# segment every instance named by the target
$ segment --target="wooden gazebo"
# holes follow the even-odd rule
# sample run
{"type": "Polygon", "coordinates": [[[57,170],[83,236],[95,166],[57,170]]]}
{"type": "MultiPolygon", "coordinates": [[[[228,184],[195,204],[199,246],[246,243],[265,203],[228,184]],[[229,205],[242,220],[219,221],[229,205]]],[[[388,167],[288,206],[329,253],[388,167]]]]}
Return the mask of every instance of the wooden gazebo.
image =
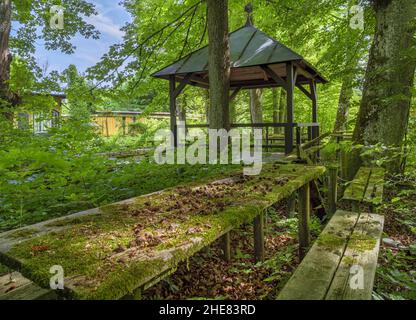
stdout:
{"type": "MultiPolygon", "coordinates": [[[[294,127],[310,127],[310,139],[316,138],[319,134],[319,126],[317,116],[317,103],[316,84],[328,82],[322,75],[300,55],[295,52],[253,26],[249,17],[245,26],[229,34],[231,67],[230,84],[230,100],[234,99],[238,92],[243,89],[282,87],[287,91],[287,123],[249,124],[253,127],[285,127],[285,150],[287,154],[293,151],[294,145],[294,127]],[[294,122],[294,93],[295,87],[301,90],[312,102],[311,123],[303,124],[294,122]]],[[[190,85],[209,89],[208,56],[208,46],[205,46],[174,63],[155,73],[151,76],[170,80],[170,113],[171,129],[177,141],[176,109],[176,99],[186,85],[190,85]]],[[[247,125],[232,124],[232,127],[247,126],[247,125]]]]}

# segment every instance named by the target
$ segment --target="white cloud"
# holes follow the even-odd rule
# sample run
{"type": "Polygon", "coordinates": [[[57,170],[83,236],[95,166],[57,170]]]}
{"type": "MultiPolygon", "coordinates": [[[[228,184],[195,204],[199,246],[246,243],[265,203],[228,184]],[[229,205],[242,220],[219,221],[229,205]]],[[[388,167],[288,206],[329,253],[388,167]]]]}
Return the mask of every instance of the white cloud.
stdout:
{"type": "Polygon", "coordinates": [[[86,21],[91,24],[95,26],[97,30],[98,30],[102,33],[104,33],[120,40],[121,40],[124,34],[124,32],[120,30],[121,27],[113,22],[110,18],[100,13],[98,15],[89,17],[86,17],[86,21]]]}

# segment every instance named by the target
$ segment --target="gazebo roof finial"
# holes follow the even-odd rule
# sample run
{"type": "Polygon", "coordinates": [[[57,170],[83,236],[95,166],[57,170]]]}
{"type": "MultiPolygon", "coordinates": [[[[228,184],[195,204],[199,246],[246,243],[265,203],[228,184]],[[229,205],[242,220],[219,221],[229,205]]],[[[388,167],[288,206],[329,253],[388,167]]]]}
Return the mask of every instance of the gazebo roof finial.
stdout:
{"type": "Polygon", "coordinates": [[[245,7],[245,11],[247,14],[247,19],[245,27],[249,26],[253,26],[253,23],[252,18],[253,8],[252,3],[248,3],[245,7]]]}

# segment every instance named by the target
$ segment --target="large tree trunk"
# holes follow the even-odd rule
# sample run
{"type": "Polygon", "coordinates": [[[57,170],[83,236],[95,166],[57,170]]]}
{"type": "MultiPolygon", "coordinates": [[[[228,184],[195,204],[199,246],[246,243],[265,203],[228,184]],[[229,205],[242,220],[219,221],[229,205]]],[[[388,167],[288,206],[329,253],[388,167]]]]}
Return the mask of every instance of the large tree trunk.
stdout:
{"type": "Polygon", "coordinates": [[[250,111],[252,123],[262,123],[263,121],[263,113],[261,101],[262,92],[261,89],[251,89],[250,92],[250,111]]]}
{"type": "Polygon", "coordinates": [[[215,129],[223,128],[228,130],[230,129],[229,110],[230,65],[230,55],[228,31],[228,0],[207,0],[207,12],[209,44],[209,74],[210,96],[209,123],[210,128],[215,129]]]}
{"type": "Polygon", "coordinates": [[[209,124],[209,108],[210,110],[209,106],[210,102],[209,99],[210,99],[209,95],[209,91],[207,90],[205,90],[204,93],[205,105],[204,103],[205,111],[206,119],[206,123],[209,124]]]}
{"type": "MultiPolygon", "coordinates": [[[[1,0],[0,5],[0,98],[9,102],[12,102],[13,96],[9,89],[8,81],[10,77],[10,67],[12,59],[11,54],[9,50],[9,42],[11,27],[11,0],[1,0]]],[[[12,112],[7,112],[5,113],[8,118],[12,117],[12,112]]]]}
{"type": "MultiPolygon", "coordinates": [[[[416,62],[414,49],[415,43],[413,38],[415,31],[415,22],[416,0],[373,0],[376,16],[376,28],[364,82],[363,96],[354,132],[353,139],[356,144],[374,145],[380,142],[396,151],[395,156],[392,152],[389,157],[390,161],[386,165],[388,172],[392,174],[399,171],[401,159],[396,152],[401,150],[407,127],[410,105],[416,62]]],[[[357,151],[352,154],[350,161],[350,177],[354,174],[362,162],[357,151]]]]}

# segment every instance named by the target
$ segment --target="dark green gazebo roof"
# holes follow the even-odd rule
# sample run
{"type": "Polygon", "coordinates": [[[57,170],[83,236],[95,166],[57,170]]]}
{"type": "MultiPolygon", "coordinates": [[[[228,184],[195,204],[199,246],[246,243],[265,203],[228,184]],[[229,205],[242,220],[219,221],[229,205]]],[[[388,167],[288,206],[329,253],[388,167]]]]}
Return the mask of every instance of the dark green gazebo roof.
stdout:
{"type": "MultiPolygon", "coordinates": [[[[279,85],[272,79],[269,79],[262,66],[267,66],[270,68],[282,78],[286,78],[286,62],[293,62],[296,66],[298,71],[297,84],[308,83],[311,79],[318,83],[327,83],[326,79],[320,75],[318,71],[306,61],[303,57],[276,40],[249,24],[231,33],[230,38],[231,78],[231,88],[242,87],[240,88],[274,87],[279,85]]],[[[167,79],[171,76],[175,76],[175,80],[180,81],[188,74],[194,74],[191,84],[204,87],[207,87],[208,69],[208,46],[205,46],[174,63],[155,73],[151,76],[167,79]]]]}

